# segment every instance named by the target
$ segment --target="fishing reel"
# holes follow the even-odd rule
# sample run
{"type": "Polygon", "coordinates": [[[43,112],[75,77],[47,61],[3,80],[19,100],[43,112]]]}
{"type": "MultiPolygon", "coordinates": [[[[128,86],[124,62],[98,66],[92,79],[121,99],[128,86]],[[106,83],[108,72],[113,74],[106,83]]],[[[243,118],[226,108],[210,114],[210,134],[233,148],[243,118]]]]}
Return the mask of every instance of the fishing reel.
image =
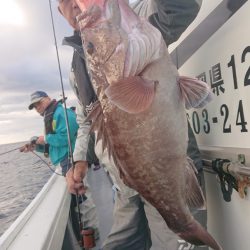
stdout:
{"type": "MultiPolygon", "coordinates": [[[[40,150],[43,151],[45,157],[48,158],[49,156],[49,144],[45,143],[47,144],[42,145],[40,150]]],[[[39,147],[39,144],[37,144],[37,141],[39,137],[38,136],[34,136],[32,137],[31,137],[30,141],[30,145],[33,147],[39,147]]]]}
{"type": "Polygon", "coordinates": [[[30,138],[30,143],[31,145],[35,145],[37,140],[38,140],[39,137],[38,136],[34,136],[30,138]]]}

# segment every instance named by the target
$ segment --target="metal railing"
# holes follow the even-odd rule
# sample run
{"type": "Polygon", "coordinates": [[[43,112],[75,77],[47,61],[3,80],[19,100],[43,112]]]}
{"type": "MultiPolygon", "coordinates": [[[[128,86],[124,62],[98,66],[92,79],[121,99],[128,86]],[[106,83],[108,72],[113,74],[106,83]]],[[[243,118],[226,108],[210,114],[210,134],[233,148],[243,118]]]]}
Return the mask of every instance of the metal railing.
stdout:
{"type": "Polygon", "coordinates": [[[239,194],[240,198],[245,198],[246,195],[249,187],[250,187],[250,167],[245,166],[244,164],[239,161],[238,162],[234,162],[227,159],[220,159],[218,158],[213,160],[203,159],[204,171],[211,173],[217,174],[220,180],[221,189],[225,201],[231,201],[231,195],[234,188],[239,194]]]}

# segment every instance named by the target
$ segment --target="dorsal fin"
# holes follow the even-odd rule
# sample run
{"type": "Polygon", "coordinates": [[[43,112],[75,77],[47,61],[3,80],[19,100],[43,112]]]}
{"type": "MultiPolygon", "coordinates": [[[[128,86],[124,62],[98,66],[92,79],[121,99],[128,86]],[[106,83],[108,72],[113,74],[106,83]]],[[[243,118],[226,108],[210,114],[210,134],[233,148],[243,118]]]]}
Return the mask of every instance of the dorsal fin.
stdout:
{"type": "Polygon", "coordinates": [[[102,113],[102,110],[101,105],[99,101],[97,101],[93,104],[93,108],[89,113],[86,119],[86,122],[93,121],[95,121],[97,116],[101,113],[102,113]]]}
{"type": "Polygon", "coordinates": [[[109,137],[108,134],[105,124],[103,112],[101,105],[99,101],[97,101],[94,105],[94,107],[90,113],[88,115],[86,119],[87,123],[89,121],[91,121],[90,133],[96,131],[97,133],[96,139],[96,143],[100,140],[102,140],[102,149],[103,151],[107,148],[109,156],[110,157],[114,155],[113,147],[109,137]]]}
{"type": "Polygon", "coordinates": [[[120,175],[120,178],[124,181],[126,181],[125,176],[122,170],[121,164],[117,157],[115,153],[114,146],[109,135],[105,125],[104,117],[101,105],[99,101],[97,101],[94,105],[94,107],[86,119],[86,121],[91,121],[90,133],[96,131],[97,133],[96,139],[96,143],[100,140],[102,140],[102,150],[103,152],[106,148],[108,152],[109,159],[113,158],[114,163],[118,170],[120,175]]]}

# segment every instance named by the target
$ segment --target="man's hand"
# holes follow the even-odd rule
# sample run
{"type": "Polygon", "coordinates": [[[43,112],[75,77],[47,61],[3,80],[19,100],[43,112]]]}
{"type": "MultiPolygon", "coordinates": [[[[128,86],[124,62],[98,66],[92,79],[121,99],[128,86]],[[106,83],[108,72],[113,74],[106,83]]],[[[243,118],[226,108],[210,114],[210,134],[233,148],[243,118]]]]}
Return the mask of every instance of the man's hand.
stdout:
{"type": "Polygon", "coordinates": [[[20,152],[24,152],[25,153],[33,151],[35,148],[35,144],[29,143],[26,144],[19,149],[20,152]]]}
{"type": "Polygon", "coordinates": [[[39,136],[37,140],[36,139],[36,144],[40,144],[44,145],[45,143],[44,136],[39,136]]]}
{"type": "Polygon", "coordinates": [[[82,181],[86,174],[88,169],[88,165],[87,161],[79,161],[75,163],[75,165],[74,172],[72,166],[69,170],[66,175],[66,180],[69,192],[75,194],[83,195],[86,191],[86,189],[83,184],[82,181]]]}

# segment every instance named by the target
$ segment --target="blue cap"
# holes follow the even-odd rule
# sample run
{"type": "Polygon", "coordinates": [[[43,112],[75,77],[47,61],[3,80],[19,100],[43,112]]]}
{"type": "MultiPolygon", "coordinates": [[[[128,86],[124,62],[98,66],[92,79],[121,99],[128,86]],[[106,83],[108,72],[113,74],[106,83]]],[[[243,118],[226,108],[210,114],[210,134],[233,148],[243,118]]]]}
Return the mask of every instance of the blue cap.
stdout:
{"type": "Polygon", "coordinates": [[[42,91],[37,91],[31,94],[31,101],[29,107],[28,106],[29,110],[30,110],[34,108],[34,103],[37,103],[38,102],[45,97],[48,97],[47,93],[46,93],[42,91]]]}

